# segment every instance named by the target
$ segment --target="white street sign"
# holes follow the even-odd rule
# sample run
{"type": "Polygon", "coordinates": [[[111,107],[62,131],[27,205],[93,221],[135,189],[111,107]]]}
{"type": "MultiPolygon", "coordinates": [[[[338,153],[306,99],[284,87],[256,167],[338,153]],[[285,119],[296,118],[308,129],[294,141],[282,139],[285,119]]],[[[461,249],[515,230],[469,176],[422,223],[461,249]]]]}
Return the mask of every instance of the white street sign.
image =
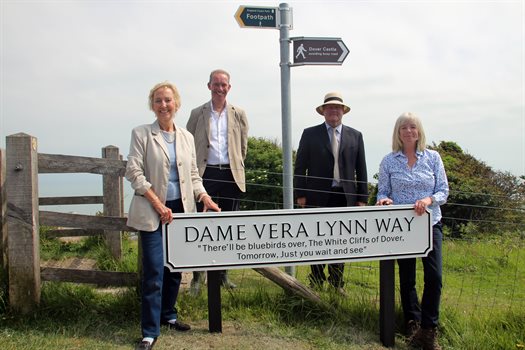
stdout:
{"type": "Polygon", "coordinates": [[[432,249],[432,220],[430,211],[418,217],[412,206],[404,205],[377,206],[258,211],[246,211],[211,213],[175,214],[172,223],[164,226],[163,232],[164,236],[165,264],[173,271],[230,269],[242,267],[254,267],[330,263],[360,260],[378,260],[426,256],[432,249]]]}

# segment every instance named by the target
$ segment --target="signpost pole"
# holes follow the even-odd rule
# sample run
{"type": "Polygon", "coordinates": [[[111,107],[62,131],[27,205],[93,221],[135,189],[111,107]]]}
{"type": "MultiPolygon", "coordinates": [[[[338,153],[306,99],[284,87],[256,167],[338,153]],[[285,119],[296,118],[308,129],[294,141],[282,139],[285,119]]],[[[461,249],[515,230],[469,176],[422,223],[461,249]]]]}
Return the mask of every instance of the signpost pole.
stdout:
{"type": "MultiPolygon", "coordinates": [[[[290,67],[294,66],[315,64],[324,65],[341,65],[348,54],[349,50],[340,38],[319,38],[311,37],[289,38],[289,32],[292,27],[292,10],[287,3],[281,3],[278,8],[272,8],[252,6],[240,6],[235,15],[237,21],[241,27],[262,28],[279,28],[280,32],[281,107],[282,117],[283,200],[283,209],[293,209],[293,171],[291,125],[291,86],[290,67]],[[294,62],[290,64],[290,42],[293,42],[294,50],[294,62]]],[[[390,347],[395,345],[394,318],[395,311],[394,260],[380,261],[380,338],[384,346],[390,347]]],[[[210,332],[222,332],[220,306],[220,283],[217,272],[208,272],[209,282],[209,292],[210,332]]],[[[296,275],[294,265],[285,267],[286,273],[292,276],[296,275]]]]}
{"type": "MultiPolygon", "coordinates": [[[[283,209],[293,209],[293,169],[291,131],[291,104],[290,67],[289,56],[290,58],[289,32],[291,24],[291,10],[288,4],[282,2],[279,7],[281,21],[279,25],[280,35],[280,59],[281,81],[281,100],[282,122],[283,180],[283,209]]],[[[291,266],[285,266],[286,273],[293,276],[295,275],[295,267],[291,266]]]]}

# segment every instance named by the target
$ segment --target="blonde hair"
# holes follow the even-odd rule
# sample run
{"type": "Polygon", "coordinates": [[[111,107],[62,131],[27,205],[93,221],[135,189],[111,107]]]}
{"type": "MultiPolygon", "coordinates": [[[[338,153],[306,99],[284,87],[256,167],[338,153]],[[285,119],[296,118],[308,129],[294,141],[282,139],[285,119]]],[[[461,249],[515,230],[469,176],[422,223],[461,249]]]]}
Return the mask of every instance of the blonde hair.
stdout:
{"type": "Polygon", "coordinates": [[[418,138],[416,146],[416,151],[423,151],[426,147],[426,138],[424,130],[421,122],[419,118],[413,113],[409,112],[405,112],[398,117],[395,124],[393,132],[392,143],[392,151],[397,152],[403,150],[403,142],[401,141],[399,133],[402,125],[408,122],[411,122],[415,124],[418,132],[418,138]]]}
{"type": "Polygon", "coordinates": [[[149,106],[150,110],[153,110],[153,97],[156,91],[160,89],[161,88],[167,88],[171,90],[172,90],[174,98],[175,106],[176,110],[180,109],[181,104],[181,100],[180,95],[176,87],[173,83],[166,81],[165,81],[155,85],[151,90],[150,90],[148,102],[149,100],[149,106]]]}

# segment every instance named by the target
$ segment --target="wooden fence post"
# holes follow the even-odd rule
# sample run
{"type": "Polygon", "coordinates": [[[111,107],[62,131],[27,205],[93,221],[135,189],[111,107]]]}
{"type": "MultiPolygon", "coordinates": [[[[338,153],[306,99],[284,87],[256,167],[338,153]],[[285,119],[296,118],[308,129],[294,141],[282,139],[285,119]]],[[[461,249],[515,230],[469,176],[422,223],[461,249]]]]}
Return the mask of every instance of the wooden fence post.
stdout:
{"type": "Polygon", "coordinates": [[[7,199],[5,181],[6,183],[6,157],[4,149],[0,149],[0,270],[3,270],[7,268],[7,206],[7,199]]]}
{"type": "Polygon", "coordinates": [[[37,139],[24,133],[20,133],[6,137],[6,165],[7,205],[8,251],[9,297],[10,307],[24,314],[31,312],[40,303],[41,289],[39,237],[38,176],[38,164],[37,139]]]}
{"type": "MultiPolygon", "coordinates": [[[[123,185],[122,178],[117,174],[103,174],[103,216],[109,216],[122,217],[123,215],[122,207],[123,195],[123,185]]],[[[120,259],[122,254],[122,248],[121,231],[105,231],[105,237],[106,241],[112,255],[115,259],[120,259]]],[[[103,147],[102,152],[102,158],[121,160],[118,147],[110,146],[103,147]]]]}

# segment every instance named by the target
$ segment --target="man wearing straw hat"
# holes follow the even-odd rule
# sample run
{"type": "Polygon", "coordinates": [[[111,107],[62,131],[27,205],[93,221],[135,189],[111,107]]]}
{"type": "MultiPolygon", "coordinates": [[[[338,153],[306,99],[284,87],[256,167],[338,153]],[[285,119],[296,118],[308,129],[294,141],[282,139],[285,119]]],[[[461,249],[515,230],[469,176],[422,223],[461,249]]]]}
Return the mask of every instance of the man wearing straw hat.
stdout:
{"type": "MultiPolygon", "coordinates": [[[[358,206],[366,205],[368,198],[367,173],[363,138],[360,131],[342,124],[342,117],[351,110],[343,101],[342,95],[338,92],[331,92],[325,95],[324,102],[315,109],[325,120],[322,124],[304,129],[297,153],[294,174],[294,182],[296,203],[300,208],[358,206]]],[[[326,280],[340,295],[345,295],[343,275],[344,271],[344,263],[328,264],[328,279],[324,272],[325,264],[311,265],[310,283],[311,287],[321,287],[326,280]]]]}

